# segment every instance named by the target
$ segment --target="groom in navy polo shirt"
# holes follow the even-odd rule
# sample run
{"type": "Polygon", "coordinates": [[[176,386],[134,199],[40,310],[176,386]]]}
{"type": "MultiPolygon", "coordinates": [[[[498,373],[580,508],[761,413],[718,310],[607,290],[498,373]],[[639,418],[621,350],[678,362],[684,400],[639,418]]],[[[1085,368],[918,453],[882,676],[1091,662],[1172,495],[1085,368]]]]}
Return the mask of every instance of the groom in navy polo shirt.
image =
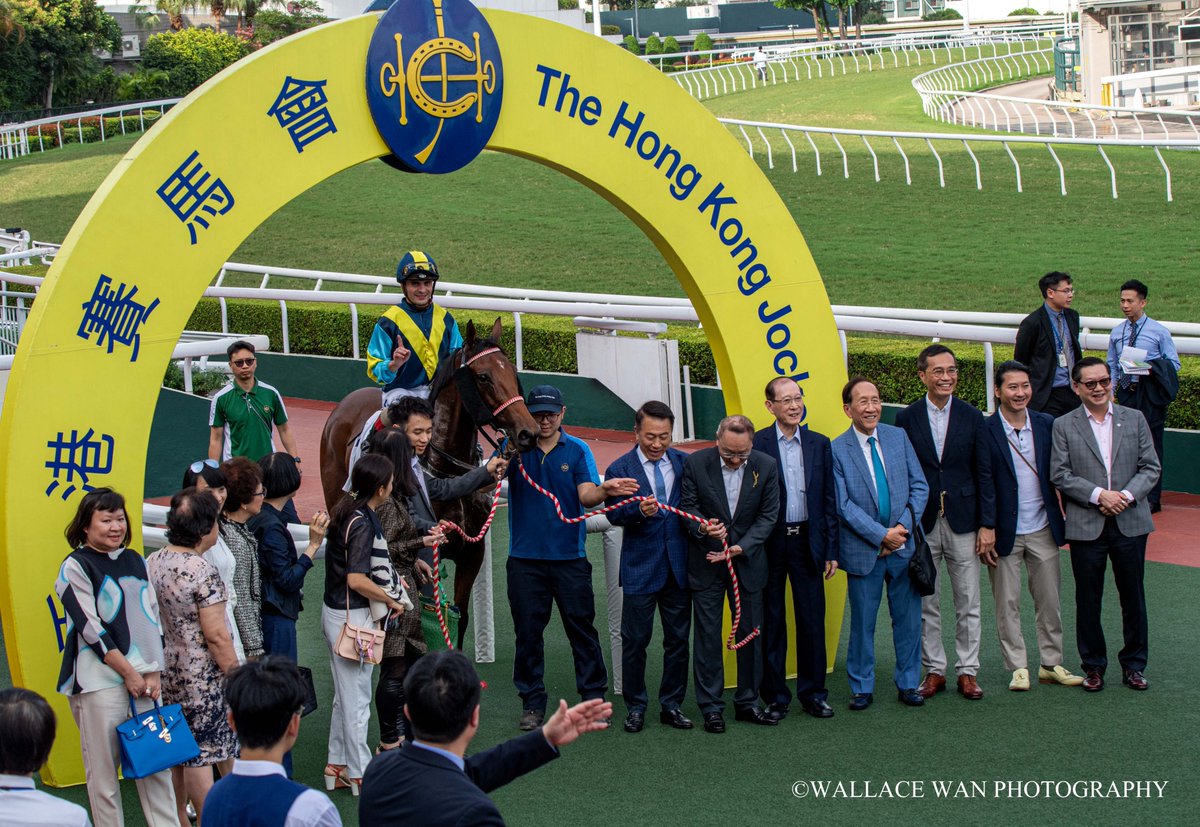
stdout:
{"type": "Polygon", "coordinates": [[[591,566],[586,557],[584,523],[570,524],[560,521],[552,501],[522,479],[521,466],[533,481],[559,498],[564,517],[579,517],[585,509],[603,503],[606,497],[625,496],[636,492],[639,484],[633,479],[610,479],[601,484],[592,453],[584,442],[567,434],[561,427],[566,408],[560,390],[550,385],[534,387],[526,398],[527,407],[539,426],[537,447],[520,454],[520,462],[508,466],[509,492],[510,549],[507,564],[507,592],[515,630],[514,683],[524,706],[518,728],[528,732],[542,725],[548,698],[544,682],[544,631],[549,622],[552,605],[557,604],[573,654],[577,689],[583,701],[604,697],[608,678],[602,649],[594,626],[595,608],[591,566]]]}

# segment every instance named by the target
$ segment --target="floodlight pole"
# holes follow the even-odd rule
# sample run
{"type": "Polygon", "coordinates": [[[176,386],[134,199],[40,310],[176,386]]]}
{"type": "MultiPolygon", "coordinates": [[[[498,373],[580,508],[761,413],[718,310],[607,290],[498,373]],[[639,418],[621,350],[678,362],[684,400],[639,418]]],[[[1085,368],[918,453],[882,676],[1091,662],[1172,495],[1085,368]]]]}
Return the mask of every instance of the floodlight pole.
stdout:
{"type": "Polygon", "coordinates": [[[602,32],[600,14],[600,0],[592,0],[591,4],[593,16],[593,31],[595,36],[600,37],[602,32]]]}

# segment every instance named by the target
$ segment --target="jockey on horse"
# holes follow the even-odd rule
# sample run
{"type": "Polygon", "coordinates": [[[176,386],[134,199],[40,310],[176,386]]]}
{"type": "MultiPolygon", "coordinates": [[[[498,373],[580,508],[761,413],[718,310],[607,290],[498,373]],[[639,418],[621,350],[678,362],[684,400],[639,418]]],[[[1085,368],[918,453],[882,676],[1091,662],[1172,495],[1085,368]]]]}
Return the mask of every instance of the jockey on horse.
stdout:
{"type": "Polygon", "coordinates": [[[430,255],[418,250],[406,252],[399,262],[395,276],[405,294],[400,302],[387,309],[377,322],[367,348],[367,375],[384,389],[381,409],[367,420],[351,451],[348,472],[358,460],[367,437],[375,430],[395,424],[388,421],[387,408],[406,395],[429,399],[430,383],[440,361],[464,343],[457,324],[450,312],[433,303],[433,295],[439,275],[438,267],[430,255]]]}

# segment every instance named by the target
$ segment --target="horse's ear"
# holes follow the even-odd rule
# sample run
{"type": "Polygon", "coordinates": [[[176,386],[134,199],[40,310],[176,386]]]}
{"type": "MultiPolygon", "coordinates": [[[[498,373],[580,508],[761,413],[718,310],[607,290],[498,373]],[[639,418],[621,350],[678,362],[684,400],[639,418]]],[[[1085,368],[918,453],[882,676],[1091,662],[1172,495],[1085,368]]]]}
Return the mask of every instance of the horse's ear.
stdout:
{"type": "Polygon", "coordinates": [[[497,316],[491,332],[491,340],[497,343],[501,341],[502,328],[501,323],[501,318],[497,316]]]}
{"type": "Polygon", "coordinates": [[[472,345],[476,340],[476,332],[473,320],[469,320],[466,326],[466,330],[464,338],[464,344],[468,347],[472,345]]]}

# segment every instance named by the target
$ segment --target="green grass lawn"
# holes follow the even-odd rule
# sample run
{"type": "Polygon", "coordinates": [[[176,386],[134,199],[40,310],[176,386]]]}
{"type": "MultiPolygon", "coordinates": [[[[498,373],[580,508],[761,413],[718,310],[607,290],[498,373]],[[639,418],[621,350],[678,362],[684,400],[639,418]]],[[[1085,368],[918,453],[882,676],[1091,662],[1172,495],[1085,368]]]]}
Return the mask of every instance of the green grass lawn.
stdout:
{"type": "MultiPolygon", "coordinates": [[[[1193,696],[1200,669],[1193,655],[1200,570],[1153,563],[1147,565],[1146,586],[1151,631],[1150,692],[1135,693],[1120,685],[1115,665],[1109,672],[1110,685],[1101,693],[1035,684],[1030,693],[1010,693],[998,648],[988,582],[982,584],[982,702],[967,702],[950,690],[919,710],[902,706],[891,691],[892,649],[886,609],[882,609],[876,639],[878,684],[875,704],[863,714],[846,711],[849,692],[843,668],[848,635],[844,625],[837,666],[828,681],[835,718],[821,722],[795,712],[775,729],[733,722],[723,736],[673,730],[658,724],[653,699],[661,672],[661,638],[656,630],[647,667],[652,709],[645,732],[630,736],[619,729],[591,735],[564,749],[562,758],[493,795],[511,825],[686,825],[815,823],[824,824],[930,824],[1057,823],[1085,819],[1088,824],[1186,824],[1200,794],[1195,775],[1194,737],[1200,722],[1193,696]],[[995,781],[1166,781],[1161,800],[1097,800],[995,797],[995,781]],[[797,781],[870,782],[877,790],[884,782],[925,781],[925,800],[795,798],[790,790],[797,781]],[[936,798],[932,782],[984,782],[987,798],[936,798]]],[[[512,625],[504,595],[507,522],[501,515],[494,528],[497,662],[477,667],[487,682],[475,752],[514,736],[521,706],[511,683],[512,625]]],[[[323,562],[309,574],[306,604],[299,626],[301,662],[313,668],[321,707],[304,721],[295,754],[296,779],[320,789],[332,695],[327,653],[319,622],[323,562]]],[[[546,633],[547,685],[551,697],[576,698],[568,644],[556,613],[546,633]]],[[[1067,667],[1075,668],[1073,579],[1064,553],[1062,595],[1067,667]]],[[[597,537],[589,542],[597,601],[597,628],[605,629],[603,563],[597,537]]],[[[1120,619],[1115,592],[1110,581],[1103,622],[1114,654],[1119,645],[1120,619]]],[[[1026,595],[1023,623],[1032,665],[1037,660],[1032,608],[1026,595]]],[[[347,824],[357,824],[355,802],[344,789],[332,795],[347,824]]],[[[128,824],[142,824],[133,784],[123,785],[128,824]]],[[[87,802],[83,787],[55,791],[77,803],[87,802]]],[[[690,683],[684,713],[700,720],[690,683]]],[[[949,594],[945,594],[942,617],[954,616],[949,594]]],[[[618,699],[615,720],[620,723],[626,710],[618,699]]],[[[9,680],[0,658],[0,686],[9,680]]]]}

